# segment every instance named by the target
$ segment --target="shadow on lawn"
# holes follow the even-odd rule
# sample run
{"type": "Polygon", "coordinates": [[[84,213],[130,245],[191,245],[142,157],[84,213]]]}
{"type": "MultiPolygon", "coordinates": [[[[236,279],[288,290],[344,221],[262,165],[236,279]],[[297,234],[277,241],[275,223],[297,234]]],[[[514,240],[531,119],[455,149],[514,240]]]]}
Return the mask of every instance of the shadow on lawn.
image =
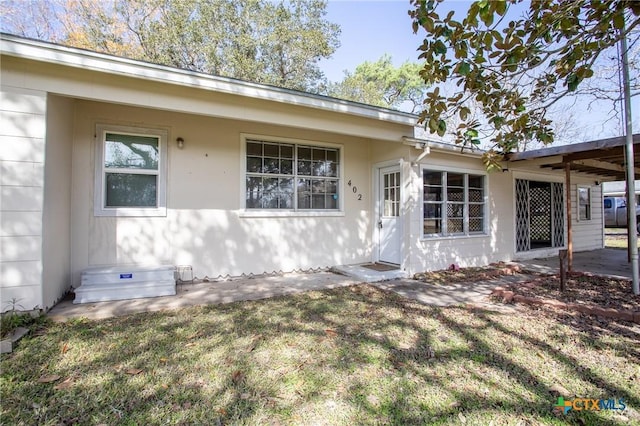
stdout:
{"type": "MultiPolygon", "coordinates": [[[[52,325],[47,335],[26,340],[17,352],[2,361],[2,417],[11,423],[66,424],[195,424],[323,423],[332,424],[367,423],[412,424],[455,423],[486,424],[495,418],[498,423],[575,423],[622,424],[622,420],[595,412],[571,412],[565,416],[551,413],[557,395],[548,390],[554,382],[588,398],[624,398],[628,406],[640,407],[639,395],[631,390],[632,377],[615,383],[611,371],[625,360],[608,357],[592,346],[583,346],[587,331],[577,332],[563,322],[538,322],[534,316],[515,319],[502,314],[458,308],[431,308],[369,286],[362,286],[235,304],[140,315],[102,321],[52,325]],[[56,391],[53,384],[36,383],[43,374],[57,374],[71,384],[56,391]],[[608,360],[612,364],[602,365],[590,356],[608,360]],[[137,374],[127,374],[130,369],[143,370],[137,374]],[[544,335],[543,327],[556,327],[544,335]]],[[[632,365],[621,373],[632,375],[632,365]]]]}

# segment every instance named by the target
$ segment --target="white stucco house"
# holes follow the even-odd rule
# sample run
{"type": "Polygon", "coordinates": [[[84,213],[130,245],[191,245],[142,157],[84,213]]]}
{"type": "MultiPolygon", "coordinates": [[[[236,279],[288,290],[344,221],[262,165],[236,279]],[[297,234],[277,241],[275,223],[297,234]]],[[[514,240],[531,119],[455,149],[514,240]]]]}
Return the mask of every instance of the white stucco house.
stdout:
{"type": "Polygon", "coordinates": [[[457,147],[414,138],[415,115],[335,99],[176,69],[3,34],[1,38],[0,159],[0,282],[2,311],[14,297],[24,309],[50,309],[69,289],[79,287],[82,270],[103,266],[148,265],[190,265],[196,277],[233,276],[377,262],[391,263],[408,275],[421,271],[442,269],[453,263],[464,266],[555,254],[567,244],[567,220],[571,217],[574,251],[603,248],[601,187],[591,174],[574,171],[566,188],[564,170],[541,169],[535,159],[507,163],[504,172],[487,174],[478,154],[463,152],[457,147]],[[565,197],[571,198],[573,215],[567,215],[565,197]],[[578,190],[589,197],[577,199],[578,190]]]}

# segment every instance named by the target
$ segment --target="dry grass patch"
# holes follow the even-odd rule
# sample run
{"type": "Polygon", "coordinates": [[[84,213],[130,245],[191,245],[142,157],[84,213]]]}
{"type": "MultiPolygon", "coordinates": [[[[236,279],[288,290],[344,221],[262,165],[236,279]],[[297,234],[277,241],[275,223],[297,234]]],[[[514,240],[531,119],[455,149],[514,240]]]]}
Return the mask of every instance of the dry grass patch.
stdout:
{"type": "MultiPolygon", "coordinates": [[[[628,246],[628,234],[626,228],[605,228],[605,247],[608,248],[622,249],[626,250],[628,246]]],[[[640,248],[640,241],[639,246],[640,248]]]]}
{"type": "Polygon", "coordinates": [[[48,324],[43,333],[25,338],[15,353],[2,358],[0,388],[2,424],[48,425],[67,424],[396,424],[595,424],[614,425],[637,420],[640,407],[639,334],[631,330],[624,334],[606,324],[592,329],[576,328],[565,317],[554,317],[525,308],[516,316],[459,307],[442,309],[425,306],[367,285],[262,300],[160,313],[148,313],[107,320],[48,324]],[[552,412],[559,385],[572,396],[595,398],[624,398],[628,408],[625,412],[571,412],[565,416],[552,412]]]}

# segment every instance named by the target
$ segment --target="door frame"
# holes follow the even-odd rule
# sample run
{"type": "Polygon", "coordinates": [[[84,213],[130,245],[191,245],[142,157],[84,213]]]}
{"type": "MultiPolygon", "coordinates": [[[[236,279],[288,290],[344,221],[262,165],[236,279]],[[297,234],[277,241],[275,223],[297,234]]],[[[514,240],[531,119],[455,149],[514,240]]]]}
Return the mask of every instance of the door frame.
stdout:
{"type": "Polygon", "coordinates": [[[526,251],[517,251],[516,210],[516,180],[518,179],[550,183],[559,183],[563,185],[563,194],[565,206],[568,195],[570,197],[570,190],[565,183],[563,176],[547,174],[538,174],[525,171],[513,171],[511,178],[511,185],[512,191],[511,196],[513,216],[511,227],[513,233],[512,238],[512,256],[514,260],[525,260],[537,258],[557,256],[560,249],[566,249],[568,240],[567,225],[567,217],[566,205],[563,209],[564,213],[563,219],[564,223],[564,246],[560,247],[543,248],[539,248],[526,251]]]}
{"type": "MultiPolygon", "coordinates": [[[[405,173],[403,169],[403,160],[401,158],[393,160],[390,160],[373,164],[372,173],[372,181],[373,185],[372,192],[372,210],[373,214],[371,226],[372,238],[372,243],[371,262],[380,262],[380,234],[378,224],[381,212],[380,207],[380,186],[381,170],[390,167],[396,167],[400,174],[400,183],[404,182],[405,173]]],[[[405,204],[405,192],[402,184],[400,187],[400,204],[398,220],[398,229],[397,231],[400,235],[399,242],[400,240],[400,269],[404,270],[405,255],[404,244],[404,223],[406,215],[405,204]]]]}

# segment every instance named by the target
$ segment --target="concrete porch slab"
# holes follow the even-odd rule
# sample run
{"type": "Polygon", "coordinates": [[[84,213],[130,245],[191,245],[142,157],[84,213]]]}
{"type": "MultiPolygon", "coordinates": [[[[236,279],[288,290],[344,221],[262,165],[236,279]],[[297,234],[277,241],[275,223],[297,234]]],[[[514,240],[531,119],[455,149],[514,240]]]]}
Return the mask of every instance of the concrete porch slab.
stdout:
{"type": "Polygon", "coordinates": [[[342,287],[359,283],[348,277],[328,272],[317,272],[315,273],[290,273],[278,275],[234,279],[226,281],[205,282],[178,284],[176,296],[167,296],[99,302],[82,304],[73,304],[71,300],[63,300],[52,308],[47,314],[52,319],[56,321],[64,321],[71,318],[78,318],[99,319],[126,315],[135,313],[177,309],[190,306],[227,303],[246,300],[255,300],[315,290],[321,290],[342,287]]]}
{"type": "MultiPolygon", "coordinates": [[[[591,251],[577,252],[573,253],[573,270],[577,272],[584,272],[616,278],[629,279],[632,277],[631,266],[627,259],[627,250],[605,248],[591,251]]],[[[516,261],[524,268],[537,272],[554,274],[559,273],[559,258],[555,256],[553,257],[516,261]]]]}
{"type": "Polygon", "coordinates": [[[363,266],[367,264],[359,264],[355,265],[345,265],[333,266],[330,271],[344,275],[360,282],[364,282],[371,283],[392,280],[407,278],[408,276],[407,272],[399,269],[397,269],[386,271],[376,271],[363,266]]]}

